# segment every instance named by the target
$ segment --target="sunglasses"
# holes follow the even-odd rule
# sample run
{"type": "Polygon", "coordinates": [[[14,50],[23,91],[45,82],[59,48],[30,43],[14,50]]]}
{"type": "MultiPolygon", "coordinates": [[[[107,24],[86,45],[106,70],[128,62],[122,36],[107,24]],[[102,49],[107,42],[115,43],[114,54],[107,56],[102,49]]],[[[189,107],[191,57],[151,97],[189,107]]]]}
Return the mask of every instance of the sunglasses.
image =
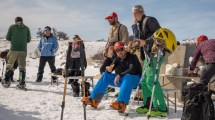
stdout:
{"type": "Polygon", "coordinates": [[[115,50],[117,54],[118,53],[124,51],[124,48],[120,48],[115,50]]]}

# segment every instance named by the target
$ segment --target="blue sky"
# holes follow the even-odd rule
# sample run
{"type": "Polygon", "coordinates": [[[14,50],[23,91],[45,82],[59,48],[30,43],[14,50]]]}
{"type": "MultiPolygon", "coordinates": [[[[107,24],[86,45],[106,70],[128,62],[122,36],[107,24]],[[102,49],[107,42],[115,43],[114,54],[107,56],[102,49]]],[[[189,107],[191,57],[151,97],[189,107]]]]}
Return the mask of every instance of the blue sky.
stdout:
{"type": "Polygon", "coordinates": [[[70,38],[75,34],[79,34],[82,39],[89,40],[107,39],[109,28],[108,22],[104,19],[106,15],[110,12],[115,11],[119,17],[119,21],[127,26],[130,34],[132,34],[131,26],[133,18],[131,10],[132,7],[137,4],[140,4],[144,7],[146,15],[151,16],[157,18],[161,26],[170,29],[175,33],[177,40],[182,40],[188,38],[195,38],[203,34],[207,35],[210,39],[215,38],[215,7],[215,0],[147,0],[0,0],[1,4],[0,5],[1,10],[0,13],[0,36],[5,36],[7,32],[9,26],[14,23],[14,19],[16,16],[20,16],[24,18],[24,23],[29,27],[31,31],[32,37],[36,37],[36,32],[39,27],[43,28],[48,25],[57,29],[57,30],[66,32],[70,38]]]}

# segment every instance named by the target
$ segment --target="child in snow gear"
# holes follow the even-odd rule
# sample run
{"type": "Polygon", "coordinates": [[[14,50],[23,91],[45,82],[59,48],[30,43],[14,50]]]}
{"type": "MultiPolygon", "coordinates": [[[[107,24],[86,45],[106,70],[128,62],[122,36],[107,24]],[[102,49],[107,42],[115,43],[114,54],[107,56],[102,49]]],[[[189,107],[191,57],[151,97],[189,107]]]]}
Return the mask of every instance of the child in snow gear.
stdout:
{"type": "Polygon", "coordinates": [[[160,116],[164,117],[167,116],[167,111],[165,102],[162,89],[158,80],[159,70],[160,72],[160,67],[163,63],[165,59],[165,54],[167,53],[171,54],[175,49],[177,45],[177,43],[174,34],[169,30],[165,28],[161,28],[157,30],[153,35],[154,42],[152,47],[150,51],[151,52],[150,55],[152,57],[144,60],[144,65],[143,69],[147,70],[146,71],[146,74],[142,82],[143,97],[144,96],[143,102],[144,106],[137,108],[137,113],[142,114],[148,113],[147,114],[147,115],[152,116],[160,116]]]}
{"type": "MultiPolygon", "coordinates": [[[[45,33],[45,34],[41,39],[39,42],[38,47],[37,46],[39,53],[40,51],[40,58],[38,71],[37,76],[36,82],[41,82],[43,77],[44,69],[46,62],[48,62],[52,73],[54,74],[56,70],[55,63],[55,53],[57,52],[58,48],[58,43],[57,39],[51,32],[51,28],[48,26],[46,26],[44,31],[45,33]]],[[[53,76],[52,77],[51,79],[54,81],[56,81],[57,77],[53,76]]]]}
{"type": "Polygon", "coordinates": [[[117,110],[119,111],[117,112],[124,112],[127,104],[129,103],[130,95],[132,91],[133,88],[136,88],[139,82],[141,73],[141,66],[139,61],[135,54],[133,55],[126,51],[122,42],[116,42],[114,45],[114,49],[117,55],[117,56],[114,60],[110,66],[108,66],[106,72],[104,72],[94,88],[90,96],[91,97],[85,97],[81,100],[86,102],[86,104],[90,105],[95,108],[97,108],[98,104],[101,102],[102,98],[104,95],[109,84],[110,85],[120,87],[120,91],[116,102],[113,102],[110,106],[117,110]],[[114,69],[115,70],[115,74],[111,73],[114,69]]]}
{"type": "Polygon", "coordinates": [[[201,56],[204,60],[205,64],[202,71],[200,79],[200,82],[206,85],[208,85],[209,81],[213,78],[215,78],[215,40],[213,39],[208,40],[207,36],[203,35],[201,36],[199,36],[197,40],[198,42],[198,44],[195,50],[192,62],[191,62],[189,74],[193,74],[193,70],[194,70],[199,59],[201,56]]]}
{"type": "Polygon", "coordinates": [[[25,73],[27,50],[27,43],[29,43],[31,39],[30,31],[28,27],[23,24],[23,19],[20,17],[16,17],[15,20],[15,24],[10,26],[10,27],[6,36],[6,39],[11,42],[11,46],[10,50],[8,54],[8,61],[6,68],[5,77],[1,82],[4,87],[8,87],[10,86],[10,82],[11,74],[13,71],[13,67],[16,60],[18,61],[19,71],[20,71],[19,78],[19,85],[16,86],[18,87],[19,89],[21,85],[23,89],[25,86],[25,73]]]}
{"type": "Polygon", "coordinates": [[[184,103],[183,111],[181,120],[213,120],[215,119],[215,115],[213,102],[211,98],[212,93],[210,92],[205,84],[199,83],[195,83],[185,86],[183,91],[184,103]]]}
{"type": "MultiPolygon", "coordinates": [[[[80,67],[81,69],[80,56],[80,47],[82,44],[84,49],[84,44],[80,37],[78,35],[74,35],[73,40],[73,42],[69,42],[66,61],[66,67],[68,71],[68,75],[71,76],[80,76],[81,74],[80,67]]],[[[75,97],[79,97],[80,89],[80,82],[79,84],[78,79],[69,79],[69,82],[67,83],[70,83],[73,90],[73,96],[75,97]]],[[[84,56],[84,69],[86,69],[87,65],[86,56],[84,56]]]]}

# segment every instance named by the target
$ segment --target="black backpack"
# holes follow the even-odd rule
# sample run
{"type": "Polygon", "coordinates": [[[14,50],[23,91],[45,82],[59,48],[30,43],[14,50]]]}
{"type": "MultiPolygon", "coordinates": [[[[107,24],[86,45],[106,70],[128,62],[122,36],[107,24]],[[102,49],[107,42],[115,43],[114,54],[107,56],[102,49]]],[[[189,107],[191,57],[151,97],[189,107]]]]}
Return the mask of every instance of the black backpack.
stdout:
{"type": "Polygon", "coordinates": [[[199,83],[195,83],[184,87],[183,94],[184,104],[183,111],[182,115],[181,120],[215,120],[215,118],[214,107],[213,102],[211,98],[212,93],[209,91],[207,91],[207,86],[203,84],[199,83]]]}

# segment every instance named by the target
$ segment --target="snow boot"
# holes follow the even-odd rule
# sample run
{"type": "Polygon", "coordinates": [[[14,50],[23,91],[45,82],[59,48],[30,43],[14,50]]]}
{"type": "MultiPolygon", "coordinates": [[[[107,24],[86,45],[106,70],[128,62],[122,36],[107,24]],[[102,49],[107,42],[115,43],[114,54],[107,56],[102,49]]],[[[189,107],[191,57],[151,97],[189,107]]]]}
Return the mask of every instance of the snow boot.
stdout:
{"type": "MultiPolygon", "coordinates": [[[[167,111],[163,111],[154,109],[154,110],[151,111],[150,114],[151,117],[157,117],[158,116],[163,117],[167,117],[167,111]]],[[[147,112],[147,114],[148,114],[148,113],[147,112]]]]}
{"type": "Polygon", "coordinates": [[[1,79],[1,85],[2,83],[3,87],[7,88],[11,85],[10,80],[10,75],[12,71],[12,70],[7,69],[5,73],[5,77],[2,81],[1,79]]]}
{"type": "Polygon", "coordinates": [[[74,80],[73,79],[69,79],[68,84],[71,84],[74,80]]]}
{"type": "Polygon", "coordinates": [[[13,78],[14,74],[14,71],[11,71],[10,77],[10,81],[13,82],[15,82],[13,78]]]}
{"type": "Polygon", "coordinates": [[[56,76],[51,76],[52,82],[55,83],[57,82],[58,77],[56,76]]]}
{"type": "Polygon", "coordinates": [[[42,82],[43,75],[41,74],[37,74],[37,77],[36,82],[42,82]]]}
{"type": "Polygon", "coordinates": [[[80,90],[82,90],[82,94],[83,97],[87,97],[90,96],[90,90],[89,92],[90,87],[90,83],[85,81],[85,96],[83,96],[84,95],[83,90],[82,83],[81,85],[82,89],[80,90]]]}
{"type": "Polygon", "coordinates": [[[25,81],[26,73],[25,71],[20,71],[19,76],[19,85],[18,83],[17,88],[23,90],[27,90],[26,87],[25,81]]]}
{"type": "Polygon", "coordinates": [[[91,105],[91,107],[95,108],[96,110],[97,108],[99,104],[100,103],[96,102],[97,101],[93,99],[88,97],[83,97],[81,100],[83,103],[84,101],[86,105],[91,105]]]}
{"type": "MultiPolygon", "coordinates": [[[[137,113],[141,114],[145,114],[149,111],[149,107],[151,99],[151,97],[148,97],[146,101],[146,104],[143,106],[137,108],[136,111],[137,113]]],[[[152,107],[153,109],[153,105],[152,103],[152,107]]]]}
{"type": "Polygon", "coordinates": [[[124,113],[126,108],[126,105],[122,102],[114,101],[116,102],[112,102],[110,105],[110,107],[111,107],[116,110],[118,110],[119,113],[124,113]]]}
{"type": "Polygon", "coordinates": [[[80,89],[80,84],[76,81],[74,82],[71,83],[71,84],[73,91],[73,97],[79,97],[80,89]]]}

